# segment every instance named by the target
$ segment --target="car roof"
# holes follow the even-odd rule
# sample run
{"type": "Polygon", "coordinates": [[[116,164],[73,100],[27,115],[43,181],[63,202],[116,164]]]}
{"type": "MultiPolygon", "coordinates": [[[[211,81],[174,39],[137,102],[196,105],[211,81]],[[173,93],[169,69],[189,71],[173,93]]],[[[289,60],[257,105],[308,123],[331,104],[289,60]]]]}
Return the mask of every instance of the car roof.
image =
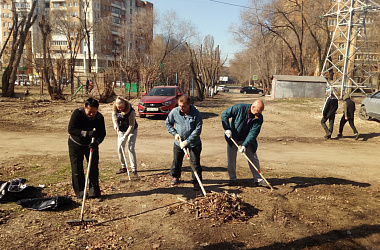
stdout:
{"type": "Polygon", "coordinates": [[[156,87],[152,87],[155,88],[178,88],[178,86],[154,86],[156,87]]]}

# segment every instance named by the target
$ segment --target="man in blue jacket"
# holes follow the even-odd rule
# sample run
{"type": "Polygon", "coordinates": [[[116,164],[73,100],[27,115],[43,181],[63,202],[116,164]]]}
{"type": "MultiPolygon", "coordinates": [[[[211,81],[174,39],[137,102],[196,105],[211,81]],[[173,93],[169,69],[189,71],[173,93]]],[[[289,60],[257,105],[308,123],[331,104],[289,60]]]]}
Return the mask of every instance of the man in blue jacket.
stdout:
{"type": "MultiPolygon", "coordinates": [[[[256,139],[260,132],[263,121],[262,113],[264,109],[264,104],[261,100],[257,100],[251,104],[237,104],[225,110],[221,115],[222,125],[225,131],[225,138],[227,142],[227,148],[228,166],[227,168],[229,176],[229,185],[236,185],[236,158],[238,149],[230,139],[233,138],[239,146],[241,144],[240,152],[246,154],[248,158],[252,161],[258,170],[260,171],[260,167],[259,160],[256,153],[258,145],[256,139]],[[232,122],[228,122],[230,118],[232,122]]],[[[267,187],[260,175],[248,161],[249,166],[254,178],[254,186],[260,186],[267,187]]]]}
{"type": "MultiPolygon", "coordinates": [[[[189,148],[190,159],[195,168],[200,179],[202,180],[202,168],[200,164],[200,157],[202,146],[200,136],[202,128],[202,118],[200,112],[192,105],[188,95],[182,95],[178,100],[178,107],[174,108],[169,114],[165,122],[165,126],[169,133],[176,137],[175,138],[173,149],[173,160],[171,168],[171,174],[172,178],[171,185],[178,185],[181,175],[181,170],[184,154],[183,148],[189,148]]],[[[199,190],[200,188],[193,172],[192,177],[192,181],[195,190],[199,190]]]]}

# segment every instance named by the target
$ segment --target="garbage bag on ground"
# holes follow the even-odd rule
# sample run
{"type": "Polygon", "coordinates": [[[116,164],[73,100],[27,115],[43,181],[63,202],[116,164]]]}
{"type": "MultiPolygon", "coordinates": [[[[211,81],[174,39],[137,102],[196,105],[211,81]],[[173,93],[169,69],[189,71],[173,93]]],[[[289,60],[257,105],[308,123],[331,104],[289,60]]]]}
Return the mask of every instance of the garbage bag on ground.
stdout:
{"type": "Polygon", "coordinates": [[[27,209],[35,210],[40,211],[57,211],[62,210],[67,207],[67,206],[72,205],[75,203],[70,197],[66,196],[58,196],[54,197],[39,198],[27,199],[22,199],[16,202],[20,205],[27,209]]]}

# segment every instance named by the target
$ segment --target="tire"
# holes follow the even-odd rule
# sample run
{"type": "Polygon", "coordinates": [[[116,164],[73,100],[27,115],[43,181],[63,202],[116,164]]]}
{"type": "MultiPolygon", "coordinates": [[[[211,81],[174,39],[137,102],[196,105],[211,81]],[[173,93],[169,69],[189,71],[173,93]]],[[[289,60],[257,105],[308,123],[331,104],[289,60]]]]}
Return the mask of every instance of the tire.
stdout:
{"type": "Polygon", "coordinates": [[[247,94],[246,90],[245,92],[244,90],[243,94],[247,94]]]}
{"type": "Polygon", "coordinates": [[[142,118],[146,118],[146,115],[144,114],[139,114],[139,117],[142,118]]]}
{"type": "Polygon", "coordinates": [[[260,90],[258,94],[261,95],[264,93],[261,91],[260,90]]]}
{"type": "Polygon", "coordinates": [[[370,115],[369,117],[366,111],[366,107],[365,106],[361,106],[358,112],[359,117],[363,120],[368,120],[370,119],[370,115]]]}

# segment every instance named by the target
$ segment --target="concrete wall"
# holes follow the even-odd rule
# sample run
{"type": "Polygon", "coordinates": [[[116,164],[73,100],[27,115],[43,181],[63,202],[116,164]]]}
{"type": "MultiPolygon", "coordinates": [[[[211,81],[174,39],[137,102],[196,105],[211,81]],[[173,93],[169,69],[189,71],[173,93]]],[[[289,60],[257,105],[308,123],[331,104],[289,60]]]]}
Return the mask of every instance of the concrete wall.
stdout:
{"type": "Polygon", "coordinates": [[[299,82],[279,81],[273,78],[272,85],[272,91],[271,95],[273,99],[278,98],[295,98],[299,97],[304,98],[324,98],[326,93],[326,82],[299,82]]]}

